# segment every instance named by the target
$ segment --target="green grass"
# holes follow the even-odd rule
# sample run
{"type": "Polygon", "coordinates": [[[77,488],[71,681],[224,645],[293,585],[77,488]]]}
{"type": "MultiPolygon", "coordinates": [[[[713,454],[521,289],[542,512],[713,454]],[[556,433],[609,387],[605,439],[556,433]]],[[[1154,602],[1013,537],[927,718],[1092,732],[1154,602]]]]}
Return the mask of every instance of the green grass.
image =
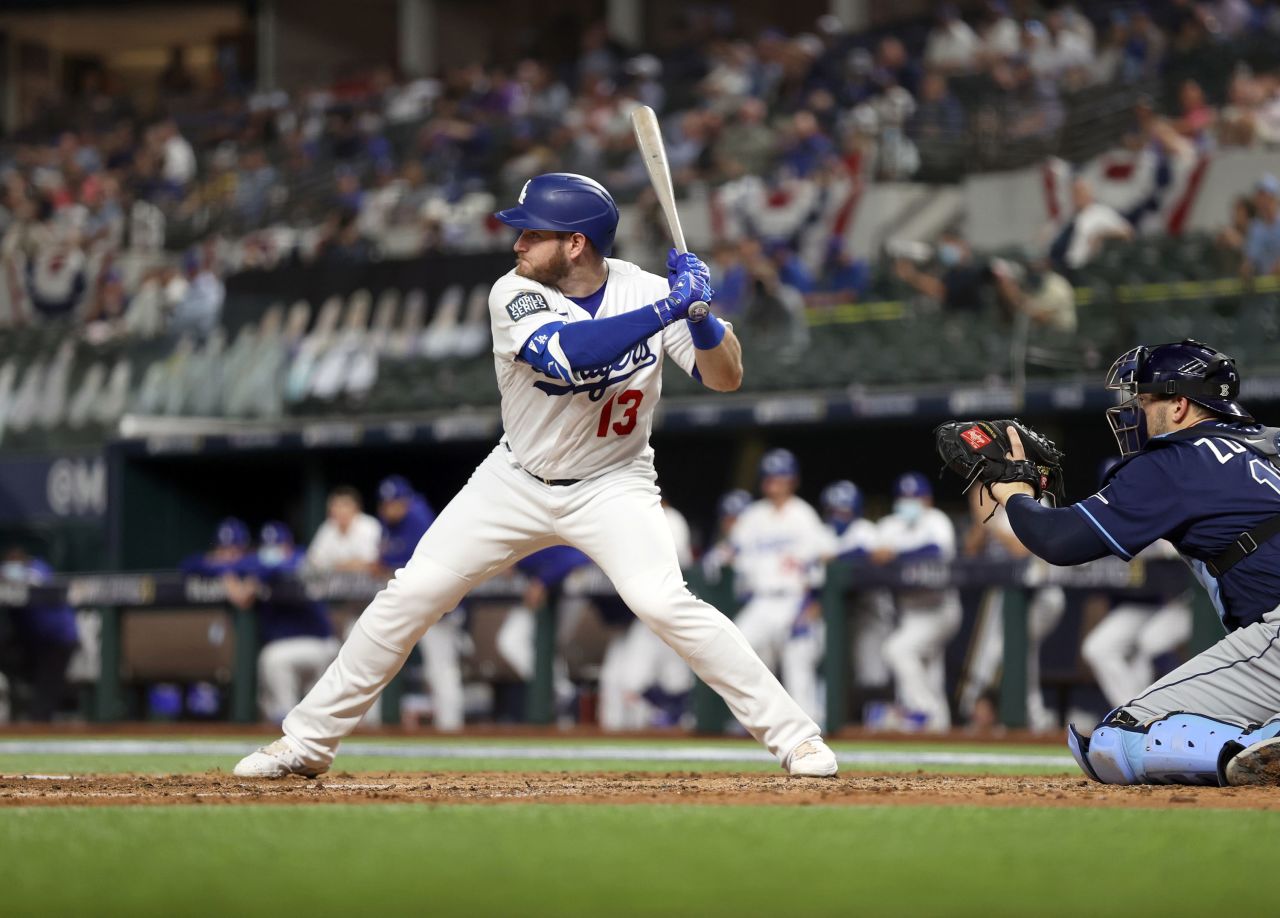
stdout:
{"type": "Polygon", "coordinates": [[[0,811],[0,862],[6,867],[1,909],[5,915],[274,915],[896,915],[1200,915],[1220,912],[1271,914],[1273,894],[1266,882],[1275,855],[1264,840],[1280,833],[1280,814],[1264,812],[876,807],[574,806],[524,805],[467,806],[188,806],[120,808],[32,808],[0,811]]]}

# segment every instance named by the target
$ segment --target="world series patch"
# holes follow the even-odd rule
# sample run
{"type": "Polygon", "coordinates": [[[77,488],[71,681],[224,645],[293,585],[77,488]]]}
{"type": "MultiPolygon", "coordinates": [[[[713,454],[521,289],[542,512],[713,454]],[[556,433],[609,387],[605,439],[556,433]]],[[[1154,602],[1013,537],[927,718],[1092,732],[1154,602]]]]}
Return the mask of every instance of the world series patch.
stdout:
{"type": "Polygon", "coordinates": [[[512,321],[517,322],[529,315],[542,311],[550,311],[550,307],[544,296],[535,292],[527,292],[521,294],[507,304],[506,309],[512,321]]]}

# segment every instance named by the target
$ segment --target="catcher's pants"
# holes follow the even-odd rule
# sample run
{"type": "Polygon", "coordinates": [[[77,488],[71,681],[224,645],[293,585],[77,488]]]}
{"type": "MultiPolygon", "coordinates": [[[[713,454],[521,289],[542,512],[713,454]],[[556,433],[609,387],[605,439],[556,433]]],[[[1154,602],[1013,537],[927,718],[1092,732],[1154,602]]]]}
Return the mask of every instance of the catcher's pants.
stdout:
{"type": "Polygon", "coordinates": [[[821,654],[821,621],[810,622],[801,634],[793,634],[798,620],[809,600],[807,592],[781,591],[753,596],[736,615],[735,621],[743,636],[771,669],[780,669],[784,686],[790,695],[813,717],[820,713],[817,674],[817,667],[821,654]]]}
{"type": "Polygon", "coordinates": [[[441,731],[455,731],[463,728],[465,717],[462,672],[460,663],[461,615],[454,613],[445,616],[424,634],[418,643],[423,662],[424,679],[431,698],[434,726],[441,731]]]}
{"type": "Polygon", "coordinates": [[[329,764],[342,737],[348,734],[397,670],[416,641],[478,583],[531,552],[556,544],[570,544],[589,554],[610,579],[626,605],[678,653],[702,679],[717,691],[745,728],[782,761],[799,743],[820,733],[817,725],[789,696],[728,618],[690,594],[682,578],[671,533],[663,512],[652,462],[645,457],[571,486],[546,485],[515,465],[508,451],[499,445],[481,464],[420,541],[411,560],[371,602],[325,675],[284,721],[284,733],[312,764],[329,764]]]}
{"type": "Polygon", "coordinates": [[[1189,712],[1240,725],[1267,723],[1280,712],[1280,608],[1276,608],[1261,621],[1232,632],[1122,705],[1121,709],[1143,723],[1177,712],[1189,712]]]}
{"type": "Polygon", "coordinates": [[[925,726],[931,730],[947,730],[950,726],[950,713],[945,684],[945,647],[961,626],[962,611],[958,595],[948,590],[935,607],[908,606],[900,611],[900,624],[884,644],[885,658],[894,675],[896,693],[900,704],[910,712],[925,715],[925,726]]]}
{"type": "MultiPolygon", "coordinates": [[[[1027,692],[1027,722],[1033,730],[1047,730],[1057,726],[1054,716],[1045,705],[1040,680],[1040,649],[1045,639],[1059,625],[1065,610],[1065,595],[1061,587],[1044,587],[1035,591],[1027,607],[1027,653],[1026,670],[1027,692]]],[[[993,589],[986,592],[980,611],[967,676],[959,698],[959,708],[963,715],[970,716],[980,696],[994,685],[1003,659],[1003,606],[1005,595],[1003,590],[993,589]]]]}
{"type": "Polygon", "coordinates": [[[258,657],[259,702],[263,717],[278,724],[333,661],[338,651],[339,644],[336,638],[323,638],[311,636],[299,636],[272,641],[263,646],[258,657]]]}
{"type": "Polygon", "coordinates": [[[678,695],[692,690],[694,683],[693,674],[683,660],[651,630],[636,620],[624,631],[613,637],[607,645],[599,676],[599,722],[606,730],[627,730],[642,729],[652,725],[652,706],[641,696],[648,688],[655,687],[670,695],[678,695]]]}
{"type": "Polygon", "coordinates": [[[1093,672],[1100,688],[1112,707],[1117,707],[1135,697],[1154,681],[1154,660],[1162,654],[1176,650],[1190,639],[1192,628],[1191,608],[1184,601],[1175,601],[1162,606],[1134,603],[1127,603],[1116,606],[1090,631],[1081,646],[1081,653],[1093,672]]]}

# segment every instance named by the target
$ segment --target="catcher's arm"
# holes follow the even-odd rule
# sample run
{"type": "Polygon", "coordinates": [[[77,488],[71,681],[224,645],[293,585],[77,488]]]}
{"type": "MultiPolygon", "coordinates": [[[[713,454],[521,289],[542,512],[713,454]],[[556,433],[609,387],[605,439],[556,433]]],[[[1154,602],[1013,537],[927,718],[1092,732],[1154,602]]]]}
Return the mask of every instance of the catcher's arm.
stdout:
{"type": "MultiPolygon", "coordinates": [[[[1098,534],[1073,508],[1046,508],[1036,499],[1034,489],[1026,482],[994,482],[989,486],[993,497],[1005,507],[1011,527],[1018,539],[1026,549],[1049,563],[1062,566],[1080,564],[1107,556],[1111,551],[1098,534]],[[1030,500],[1015,500],[1016,495],[1025,495],[1030,500]]],[[[1011,426],[1005,429],[1010,443],[1009,458],[1016,460],[1027,458],[1018,430],[1011,426]]]]}

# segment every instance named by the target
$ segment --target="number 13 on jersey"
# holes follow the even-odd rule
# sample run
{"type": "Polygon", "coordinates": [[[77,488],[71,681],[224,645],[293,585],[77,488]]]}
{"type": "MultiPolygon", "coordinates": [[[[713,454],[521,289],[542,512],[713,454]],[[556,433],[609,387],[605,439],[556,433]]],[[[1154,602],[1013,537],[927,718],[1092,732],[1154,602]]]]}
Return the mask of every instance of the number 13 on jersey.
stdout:
{"type": "Polygon", "coordinates": [[[633,432],[637,425],[637,413],[643,398],[643,391],[635,389],[629,389],[610,397],[603,405],[596,433],[596,437],[606,437],[611,429],[617,435],[624,436],[633,432]],[[615,413],[615,403],[619,411],[615,413]]]}

